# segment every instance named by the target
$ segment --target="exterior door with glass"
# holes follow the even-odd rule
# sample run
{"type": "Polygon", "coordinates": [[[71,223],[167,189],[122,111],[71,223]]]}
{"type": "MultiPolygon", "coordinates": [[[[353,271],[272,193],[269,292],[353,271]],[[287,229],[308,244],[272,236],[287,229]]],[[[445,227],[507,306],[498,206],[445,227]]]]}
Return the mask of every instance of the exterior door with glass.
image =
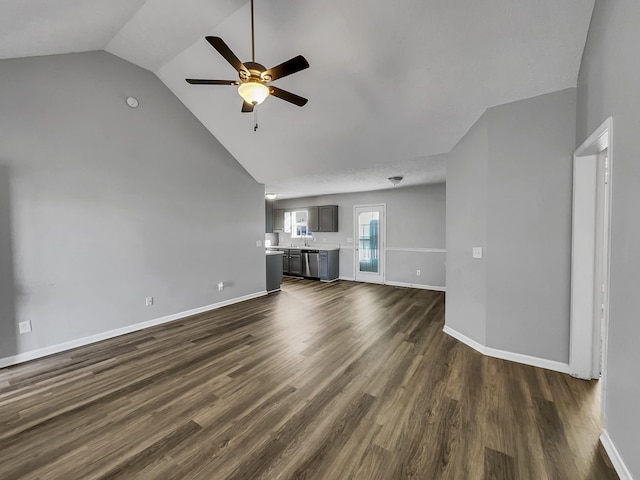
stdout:
{"type": "Polygon", "coordinates": [[[374,205],[354,206],[354,231],[355,235],[354,269],[356,281],[376,283],[385,283],[385,241],[386,237],[385,214],[385,204],[374,205]]]}

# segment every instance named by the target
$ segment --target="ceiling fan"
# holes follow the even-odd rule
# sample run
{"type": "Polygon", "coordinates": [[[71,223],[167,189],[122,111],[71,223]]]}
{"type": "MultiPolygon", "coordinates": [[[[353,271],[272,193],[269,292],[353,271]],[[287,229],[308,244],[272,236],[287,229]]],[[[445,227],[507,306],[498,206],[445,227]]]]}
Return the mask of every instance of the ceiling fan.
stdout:
{"type": "Polygon", "coordinates": [[[185,79],[191,85],[231,85],[238,86],[238,92],[243,99],[242,112],[248,113],[253,111],[255,106],[260,104],[270,95],[281,99],[301,107],[308,103],[307,99],[269,84],[275,80],[296,73],[309,67],[308,62],[301,54],[277,66],[267,69],[262,65],[255,62],[254,13],[253,0],[251,0],[251,24],[252,46],[252,62],[241,62],[237,57],[220,37],[208,36],[204,38],[238,71],[239,80],[185,79]]]}

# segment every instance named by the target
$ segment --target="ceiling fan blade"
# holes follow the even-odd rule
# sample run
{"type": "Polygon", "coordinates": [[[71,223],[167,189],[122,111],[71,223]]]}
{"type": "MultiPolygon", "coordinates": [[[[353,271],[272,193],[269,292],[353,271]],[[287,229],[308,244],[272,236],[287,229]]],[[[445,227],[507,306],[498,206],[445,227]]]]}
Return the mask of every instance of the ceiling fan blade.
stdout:
{"type": "Polygon", "coordinates": [[[284,90],[278,88],[270,85],[270,94],[274,96],[301,107],[305,105],[308,101],[308,99],[302,97],[284,90]]]}
{"type": "Polygon", "coordinates": [[[198,79],[186,79],[186,82],[193,85],[237,85],[238,83],[237,81],[225,80],[218,80],[198,79]]]}
{"type": "Polygon", "coordinates": [[[249,103],[245,101],[243,104],[241,111],[241,112],[245,113],[249,113],[253,112],[254,108],[254,105],[249,103]]]}
{"type": "Polygon", "coordinates": [[[299,55],[287,61],[264,72],[263,77],[269,74],[271,78],[269,81],[277,80],[278,79],[292,74],[305,69],[309,67],[309,62],[301,55],[299,55]]]}
{"type": "Polygon", "coordinates": [[[233,67],[239,72],[243,71],[249,74],[248,69],[244,65],[237,57],[220,37],[208,36],[207,35],[206,39],[233,67]]]}

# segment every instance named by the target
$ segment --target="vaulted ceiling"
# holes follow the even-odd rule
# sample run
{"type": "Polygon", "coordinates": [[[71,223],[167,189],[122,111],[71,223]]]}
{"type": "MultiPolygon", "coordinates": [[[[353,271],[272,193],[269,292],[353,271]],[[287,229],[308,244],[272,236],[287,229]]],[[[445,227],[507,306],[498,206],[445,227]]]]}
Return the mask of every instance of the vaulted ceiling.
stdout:
{"type": "Polygon", "coordinates": [[[277,81],[276,85],[310,99],[303,109],[271,97],[257,109],[258,131],[254,132],[254,115],[240,113],[241,101],[233,86],[188,86],[184,78],[236,79],[237,74],[204,39],[205,35],[221,36],[242,61],[250,60],[250,7],[246,0],[33,0],[0,0],[0,59],[103,49],[154,72],[266,189],[288,197],[387,188],[387,176],[404,175],[403,185],[437,182],[445,179],[446,155],[488,107],[575,86],[594,0],[405,0],[398,2],[376,2],[361,0],[255,0],[256,30],[256,60],[268,68],[301,53],[308,59],[311,68],[277,81]]]}

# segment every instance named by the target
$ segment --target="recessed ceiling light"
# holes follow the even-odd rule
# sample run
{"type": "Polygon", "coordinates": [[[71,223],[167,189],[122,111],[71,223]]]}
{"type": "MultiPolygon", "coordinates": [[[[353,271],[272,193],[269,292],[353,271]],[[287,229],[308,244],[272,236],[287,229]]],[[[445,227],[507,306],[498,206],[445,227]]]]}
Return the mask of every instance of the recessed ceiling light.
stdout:
{"type": "Polygon", "coordinates": [[[138,101],[135,97],[129,96],[126,100],[127,105],[132,108],[136,108],[139,106],[139,102],[138,101]]]}

